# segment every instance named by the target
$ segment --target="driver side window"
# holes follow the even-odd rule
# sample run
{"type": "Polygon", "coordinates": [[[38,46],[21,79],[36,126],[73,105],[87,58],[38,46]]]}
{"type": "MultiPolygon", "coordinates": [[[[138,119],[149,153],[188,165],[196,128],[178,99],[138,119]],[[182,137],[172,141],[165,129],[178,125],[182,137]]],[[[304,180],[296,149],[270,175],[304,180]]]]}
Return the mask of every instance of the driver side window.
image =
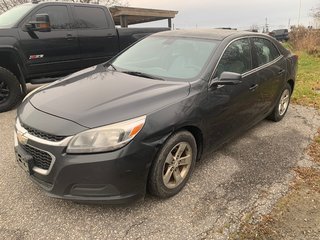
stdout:
{"type": "Polygon", "coordinates": [[[65,29],[69,29],[71,28],[71,24],[70,19],[68,14],[68,10],[66,6],[47,6],[42,8],[35,13],[31,19],[31,21],[35,21],[36,19],[36,15],[38,14],[42,14],[44,13],[49,15],[50,23],[51,27],[53,30],[56,29],[60,30],[65,29]]]}
{"type": "Polygon", "coordinates": [[[219,63],[217,69],[216,74],[215,76],[220,78],[221,73],[224,72],[232,72],[242,74],[251,70],[252,68],[251,52],[250,43],[249,39],[241,39],[235,41],[228,46],[223,55],[219,63]]]}

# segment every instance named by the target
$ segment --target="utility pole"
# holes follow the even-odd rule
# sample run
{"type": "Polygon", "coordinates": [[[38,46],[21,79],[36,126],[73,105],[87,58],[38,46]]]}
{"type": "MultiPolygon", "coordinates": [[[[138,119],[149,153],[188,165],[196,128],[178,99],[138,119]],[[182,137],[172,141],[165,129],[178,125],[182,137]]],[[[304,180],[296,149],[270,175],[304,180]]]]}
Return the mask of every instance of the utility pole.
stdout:
{"type": "Polygon", "coordinates": [[[290,28],[291,20],[289,17],[288,26],[288,30],[290,30],[291,26],[290,28]]]}
{"type": "Polygon", "coordinates": [[[268,20],[266,17],[265,22],[266,20],[265,27],[265,32],[268,33],[269,33],[269,27],[268,20]]]}
{"type": "Polygon", "coordinates": [[[301,10],[301,2],[303,1],[300,0],[299,6],[299,10],[298,23],[298,28],[300,24],[301,10]]]}

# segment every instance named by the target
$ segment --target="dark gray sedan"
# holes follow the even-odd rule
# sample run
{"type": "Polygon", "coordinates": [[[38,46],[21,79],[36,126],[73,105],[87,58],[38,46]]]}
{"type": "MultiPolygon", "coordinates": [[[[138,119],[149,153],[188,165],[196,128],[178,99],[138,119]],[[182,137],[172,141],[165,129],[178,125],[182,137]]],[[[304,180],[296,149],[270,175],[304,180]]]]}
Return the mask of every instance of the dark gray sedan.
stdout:
{"type": "Polygon", "coordinates": [[[34,91],[27,96],[18,110],[15,136],[15,150],[18,163],[30,176],[39,185],[52,197],[81,201],[91,201],[111,203],[123,203],[142,198],[147,191],[156,196],[166,198],[177,194],[186,184],[198,160],[205,151],[214,150],[233,137],[242,133],[265,118],[278,121],[283,118],[288,108],[296,77],[297,56],[293,55],[272,38],[265,35],[245,32],[212,30],[189,30],[158,33],[142,40],[107,63],[89,68],[71,75],[34,91]]]}

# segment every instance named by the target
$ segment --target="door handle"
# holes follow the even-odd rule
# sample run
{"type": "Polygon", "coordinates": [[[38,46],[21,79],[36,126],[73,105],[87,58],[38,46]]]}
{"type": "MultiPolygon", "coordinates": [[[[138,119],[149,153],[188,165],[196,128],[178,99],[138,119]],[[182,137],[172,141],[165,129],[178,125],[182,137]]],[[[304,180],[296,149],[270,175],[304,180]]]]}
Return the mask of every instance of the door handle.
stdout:
{"type": "Polygon", "coordinates": [[[67,34],[65,38],[68,40],[73,40],[76,38],[71,34],[67,34]]]}
{"type": "Polygon", "coordinates": [[[260,85],[256,84],[254,85],[253,85],[248,89],[251,91],[255,91],[258,87],[260,85]]]}
{"type": "Polygon", "coordinates": [[[284,73],[285,71],[286,70],[282,69],[280,70],[279,70],[278,74],[280,75],[284,73]]]}
{"type": "Polygon", "coordinates": [[[108,38],[111,38],[115,36],[111,33],[109,33],[105,36],[108,38]]]}

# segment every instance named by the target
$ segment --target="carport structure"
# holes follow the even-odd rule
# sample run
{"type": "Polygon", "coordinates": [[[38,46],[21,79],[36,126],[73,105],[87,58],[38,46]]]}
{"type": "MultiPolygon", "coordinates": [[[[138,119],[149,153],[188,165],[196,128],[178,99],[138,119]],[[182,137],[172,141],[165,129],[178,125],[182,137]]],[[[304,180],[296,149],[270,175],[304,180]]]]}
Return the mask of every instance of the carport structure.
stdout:
{"type": "Polygon", "coordinates": [[[168,20],[168,27],[172,29],[172,20],[178,13],[178,11],[166,10],[153,9],[139,8],[130,7],[114,6],[109,9],[112,15],[116,25],[121,25],[121,27],[125,28],[133,24],[145,23],[150,22],[162,20],[168,20]]]}

